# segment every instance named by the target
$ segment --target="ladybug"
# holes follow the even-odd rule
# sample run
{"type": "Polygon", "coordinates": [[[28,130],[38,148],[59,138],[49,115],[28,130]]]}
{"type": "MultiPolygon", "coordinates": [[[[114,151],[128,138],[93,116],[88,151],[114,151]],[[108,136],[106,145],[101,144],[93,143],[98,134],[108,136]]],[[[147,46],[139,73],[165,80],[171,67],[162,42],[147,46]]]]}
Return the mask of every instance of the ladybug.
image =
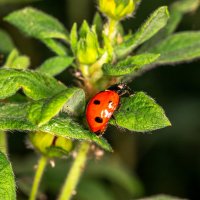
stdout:
{"type": "Polygon", "coordinates": [[[112,116],[115,110],[119,107],[120,99],[121,96],[130,92],[130,88],[124,83],[119,83],[121,84],[117,84],[113,85],[106,90],[98,93],[92,98],[91,99],[88,104],[86,110],[86,117],[88,125],[91,131],[98,135],[102,135],[105,131],[107,127],[108,122],[112,116]]]}

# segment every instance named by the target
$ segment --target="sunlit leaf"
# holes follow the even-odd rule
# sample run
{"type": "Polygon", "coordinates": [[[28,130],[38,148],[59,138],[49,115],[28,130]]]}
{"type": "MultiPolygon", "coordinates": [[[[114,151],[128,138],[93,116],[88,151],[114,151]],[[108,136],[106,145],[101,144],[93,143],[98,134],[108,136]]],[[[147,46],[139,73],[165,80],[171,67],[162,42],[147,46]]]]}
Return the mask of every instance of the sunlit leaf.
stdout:
{"type": "Polygon", "coordinates": [[[6,200],[15,200],[16,198],[16,188],[15,183],[14,176],[10,162],[8,160],[5,155],[1,152],[0,153],[0,195],[1,199],[6,200]]]}
{"type": "Polygon", "coordinates": [[[29,36],[31,36],[39,39],[52,38],[56,38],[63,39],[67,41],[68,41],[67,31],[66,30],[62,24],[55,18],[45,13],[34,8],[28,7],[17,11],[15,11],[10,14],[4,18],[6,21],[12,24],[29,36]]]}
{"type": "Polygon", "coordinates": [[[161,29],[165,26],[169,18],[168,8],[165,6],[159,8],[151,14],[151,15],[147,20],[134,35],[124,42],[117,46],[115,50],[118,57],[122,57],[125,55],[126,55],[137,47],[144,42],[149,39],[154,35],[161,29]]]}
{"type": "Polygon", "coordinates": [[[49,76],[34,71],[28,70],[5,69],[0,69],[0,86],[1,90],[0,95],[0,99],[3,99],[9,97],[13,95],[20,89],[22,89],[26,96],[27,96],[35,100],[38,100],[47,97],[52,96],[60,91],[61,91],[67,88],[66,87],[55,79],[49,76]]]}
{"type": "Polygon", "coordinates": [[[73,57],[63,56],[56,56],[48,59],[41,65],[36,69],[39,71],[47,74],[53,76],[57,75],[63,71],[72,64],[72,63],[74,59],[73,57]]]}
{"type": "Polygon", "coordinates": [[[107,64],[107,63],[103,65],[103,68],[102,68],[105,75],[114,76],[120,76],[130,74],[132,74],[140,69],[153,62],[161,55],[159,54],[139,54],[141,55],[131,56],[129,57],[124,60],[120,61],[116,64],[112,65],[113,64],[107,64]]]}
{"type": "Polygon", "coordinates": [[[121,105],[119,109],[114,115],[115,119],[113,122],[114,125],[115,123],[119,126],[135,132],[146,132],[151,131],[169,126],[171,125],[170,122],[166,116],[163,109],[150,97],[146,95],[146,94],[142,92],[139,92],[129,97],[122,98],[121,101],[121,105]]]}

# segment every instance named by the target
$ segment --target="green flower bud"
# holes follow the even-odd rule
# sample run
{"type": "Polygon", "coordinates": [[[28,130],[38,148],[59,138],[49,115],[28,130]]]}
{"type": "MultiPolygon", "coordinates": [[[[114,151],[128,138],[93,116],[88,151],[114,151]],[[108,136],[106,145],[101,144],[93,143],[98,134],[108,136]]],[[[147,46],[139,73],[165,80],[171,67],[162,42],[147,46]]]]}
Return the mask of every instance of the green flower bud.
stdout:
{"type": "Polygon", "coordinates": [[[100,11],[106,15],[107,16],[115,20],[120,20],[124,18],[125,17],[130,16],[135,9],[136,3],[140,2],[137,0],[99,0],[99,7],[100,11]]]}
{"type": "Polygon", "coordinates": [[[49,133],[41,132],[33,132],[29,134],[29,138],[34,147],[42,154],[48,157],[60,157],[65,156],[69,154],[73,148],[73,144],[72,141],[63,137],[57,137],[49,133]]]}
{"type": "Polygon", "coordinates": [[[86,33],[85,37],[81,37],[79,41],[78,40],[77,49],[77,58],[80,63],[85,64],[91,64],[95,62],[99,57],[100,55],[99,50],[99,46],[97,38],[96,32],[92,31],[94,30],[90,30],[86,33]]]}

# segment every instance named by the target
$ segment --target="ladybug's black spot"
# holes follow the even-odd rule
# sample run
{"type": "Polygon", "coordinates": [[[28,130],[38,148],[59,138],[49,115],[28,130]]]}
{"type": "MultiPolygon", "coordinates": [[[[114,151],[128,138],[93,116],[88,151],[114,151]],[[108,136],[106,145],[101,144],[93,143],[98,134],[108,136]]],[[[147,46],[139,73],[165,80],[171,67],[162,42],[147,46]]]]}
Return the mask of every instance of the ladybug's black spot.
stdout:
{"type": "Polygon", "coordinates": [[[98,100],[94,100],[94,102],[93,102],[95,105],[99,105],[100,103],[100,101],[98,100]]]}
{"type": "Polygon", "coordinates": [[[103,121],[104,120],[100,117],[96,117],[95,120],[97,123],[102,123],[103,121]]]}

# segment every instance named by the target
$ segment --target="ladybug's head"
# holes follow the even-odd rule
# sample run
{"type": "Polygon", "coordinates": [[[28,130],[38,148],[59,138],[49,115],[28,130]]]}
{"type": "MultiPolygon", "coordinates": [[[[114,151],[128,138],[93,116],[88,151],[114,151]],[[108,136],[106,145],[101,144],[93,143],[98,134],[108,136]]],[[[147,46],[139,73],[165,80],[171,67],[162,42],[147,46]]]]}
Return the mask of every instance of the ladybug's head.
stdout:
{"type": "Polygon", "coordinates": [[[116,84],[109,87],[108,90],[111,90],[117,92],[115,93],[119,93],[117,94],[121,96],[125,94],[130,94],[131,93],[131,89],[124,83],[118,83],[120,84],[116,84]]]}

